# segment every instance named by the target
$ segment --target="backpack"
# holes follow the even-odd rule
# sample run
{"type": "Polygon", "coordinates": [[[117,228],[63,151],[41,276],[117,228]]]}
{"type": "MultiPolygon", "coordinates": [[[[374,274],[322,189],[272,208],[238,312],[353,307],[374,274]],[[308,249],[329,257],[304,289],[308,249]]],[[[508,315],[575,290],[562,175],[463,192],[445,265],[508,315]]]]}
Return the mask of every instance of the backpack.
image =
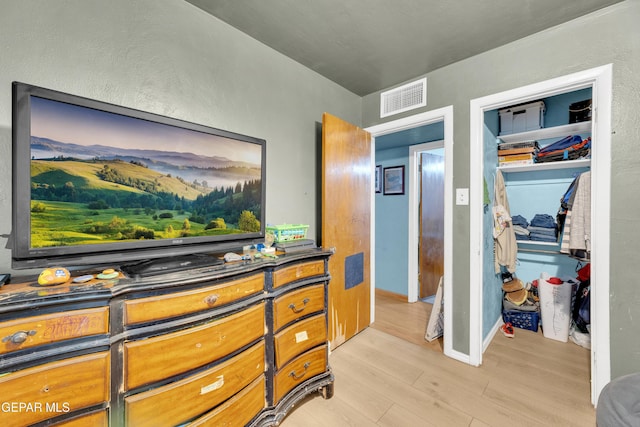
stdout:
{"type": "Polygon", "coordinates": [[[572,312],[572,318],[578,330],[583,333],[589,333],[587,326],[590,325],[590,263],[578,270],[578,280],[580,280],[580,284],[576,292],[574,304],[572,312]]]}
{"type": "Polygon", "coordinates": [[[581,282],[576,293],[576,296],[573,309],[572,317],[578,330],[583,333],[589,333],[587,326],[590,325],[590,279],[584,282],[581,282]]]}

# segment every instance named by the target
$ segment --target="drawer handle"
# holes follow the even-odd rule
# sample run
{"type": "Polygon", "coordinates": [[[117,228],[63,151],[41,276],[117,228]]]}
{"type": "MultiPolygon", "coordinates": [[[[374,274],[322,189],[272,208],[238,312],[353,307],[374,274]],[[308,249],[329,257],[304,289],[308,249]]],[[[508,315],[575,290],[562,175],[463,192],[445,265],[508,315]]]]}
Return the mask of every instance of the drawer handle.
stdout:
{"type": "Polygon", "coordinates": [[[305,376],[308,368],[309,368],[310,364],[310,362],[306,362],[304,365],[304,371],[299,375],[297,375],[295,371],[290,372],[289,376],[291,376],[294,380],[298,380],[305,376]]]}
{"type": "Polygon", "coordinates": [[[215,294],[211,295],[210,295],[205,298],[204,301],[207,305],[212,306],[216,303],[219,297],[219,295],[215,294]]]}
{"type": "Polygon", "coordinates": [[[38,332],[35,330],[32,330],[28,331],[18,331],[13,334],[9,336],[4,337],[1,342],[10,342],[13,344],[21,344],[25,342],[29,336],[33,336],[38,332]]]}
{"type": "Polygon", "coordinates": [[[298,309],[295,305],[295,304],[292,303],[287,307],[290,308],[294,313],[298,313],[304,310],[307,303],[309,303],[309,298],[305,298],[303,301],[303,305],[302,307],[298,309]]]}

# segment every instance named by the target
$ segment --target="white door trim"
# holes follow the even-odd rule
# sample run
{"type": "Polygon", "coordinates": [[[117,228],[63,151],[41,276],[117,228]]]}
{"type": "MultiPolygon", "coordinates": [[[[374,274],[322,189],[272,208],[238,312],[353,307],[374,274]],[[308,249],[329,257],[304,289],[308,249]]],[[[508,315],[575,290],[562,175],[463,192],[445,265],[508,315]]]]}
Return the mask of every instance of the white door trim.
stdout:
{"type": "MultiPolygon", "coordinates": [[[[445,259],[444,274],[444,354],[455,359],[468,362],[467,355],[454,351],[452,347],[452,297],[452,271],[453,267],[452,242],[453,173],[453,106],[445,107],[373,126],[365,129],[372,135],[372,165],[375,165],[375,137],[442,121],[444,125],[445,171],[445,201],[444,205],[445,215],[445,228],[444,255],[445,259]]],[[[410,243],[416,241],[417,232],[413,218],[416,214],[413,209],[409,209],[409,255],[408,266],[409,272],[408,295],[414,291],[417,299],[417,289],[410,278],[414,277],[417,284],[418,261],[417,256],[417,244],[410,243]]],[[[375,289],[372,285],[372,307],[375,301],[375,289]]],[[[371,270],[371,276],[375,277],[375,270],[371,270]]],[[[372,202],[372,212],[376,205],[372,202]]],[[[372,259],[375,253],[372,249],[372,259]]]]}
{"type": "Polygon", "coordinates": [[[591,203],[592,220],[591,233],[592,237],[591,278],[596,285],[592,287],[591,310],[592,327],[591,332],[591,398],[594,406],[602,389],[610,380],[611,373],[610,360],[610,322],[609,289],[610,267],[610,230],[611,128],[612,64],[603,66],[488,96],[470,100],[470,327],[470,364],[478,365],[482,364],[483,340],[482,332],[483,312],[482,288],[483,266],[482,240],[483,184],[483,150],[484,112],[581,88],[591,87],[594,122],[591,169],[592,174],[591,203]],[[605,225],[596,228],[596,224],[605,225]]]}

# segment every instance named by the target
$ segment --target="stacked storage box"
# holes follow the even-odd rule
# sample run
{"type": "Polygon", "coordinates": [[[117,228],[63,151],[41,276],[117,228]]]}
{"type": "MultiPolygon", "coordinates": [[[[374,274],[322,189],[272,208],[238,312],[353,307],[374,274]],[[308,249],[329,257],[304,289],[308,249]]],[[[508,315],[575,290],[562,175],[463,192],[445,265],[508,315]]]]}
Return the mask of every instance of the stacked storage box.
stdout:
{"type": "Polygon", "coordinates": [[[530,131],[540,129],[544,127],[544,116],[546,109],[544,101],[535,101],[535,102],[513,106],[499,110],[500,128],[500,135],[506,135],[510,134],[530,131]]]}

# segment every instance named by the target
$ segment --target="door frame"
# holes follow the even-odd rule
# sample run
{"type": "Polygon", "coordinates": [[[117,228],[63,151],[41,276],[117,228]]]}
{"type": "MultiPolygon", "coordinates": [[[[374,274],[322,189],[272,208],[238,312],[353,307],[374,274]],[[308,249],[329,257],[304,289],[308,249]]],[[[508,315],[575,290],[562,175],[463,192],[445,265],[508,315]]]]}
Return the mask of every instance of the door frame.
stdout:
{"type": "MultiPolygon", "coordinates": [[[[444,331],[443,338],[445,355],[466,362],[467,356],[454,351],[452,345],[452,312],[453,304],[452,299],[452,276],[453,264],[452,249],[453,231],[452,227],[453,189],[453,106],[446,106],[441,108],[369,127],[364,129],[372,135],[372,164],[375,169],[375,137],[385,135],[442,121],[444,125],[445,173],[445,197],[444,208],[445,212],[444,271],[443,289],[444,299],[444,331]]],[[[419,227],[417,209],[410,205],[408,223],[409,227],[408,238],[409,259],[407,265],[409,276],[407,288],[409,302],[417,302],[418,288],[418,233],[419,227]]],[[[371,240],[371,323],[375,320],[375,216],[375,192],[372,187],[371,240]]],[[[414,172],[409,175],[409,187],[410,203],[413,204],[418,194],[418,185],[414,172]]],[[[416,167],[414,161],[410,161],[410,169],[416,167]]]]}
{"type": "Polygon", "coordinates": [[[583,88],[592,87],[593,123],[593,139],[591,167],[592,184],[591,210],[592,214],[591,231],[592,242],[591,267],[592,281],[598,285],[592,287],[591,310],[592,325],[591,334],[591,401],[595,405],[602,389],[610,380],[611,373],[610,358],[610,317],[609,294],[610,266],[610,231],[611,147],[612,64],[602,66],[476,99],[470,101],[470,315],[469,354],[470,364],[478,366],[482,363],[482,354],[493,337],[491,333],[483,343],[483,295],[482,291],[483,263],[483,229],[482,225],[483,201],[483,163],[477,159],[484,159],[483,139],[484,135],[484,113],[510,105],[527,102],[549,96],[583,88]],[[597,228],[595,224],[607,224],[597,228]]]}

